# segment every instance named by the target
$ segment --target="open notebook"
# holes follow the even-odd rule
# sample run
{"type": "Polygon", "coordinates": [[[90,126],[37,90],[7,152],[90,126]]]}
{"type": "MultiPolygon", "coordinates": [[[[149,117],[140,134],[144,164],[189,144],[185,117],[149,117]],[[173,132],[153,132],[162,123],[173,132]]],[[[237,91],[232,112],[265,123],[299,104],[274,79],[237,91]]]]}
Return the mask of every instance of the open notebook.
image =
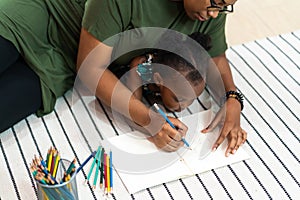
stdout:
{"type": "Polygon", "coordinates": [[[244,160],[249,158],[249,156],[241,146],[236,154],[225,158],[225,151],[227,144],[225,141],[215,152],[211,152],[212,145],[219,135],[219,130],[215,128],[214,132],[203,134],[200,131],[208,124],[212,117],[210,110],[183,117],[181,120],[189,127],[186,138],[192,150],[184,147],[175,152],[168,152],[160,151],[140,133],[136,131],[104,140],[102,145],[107,149],[111,149],[114,153],[113,158],[113,165],[129,193],[133,194],[144,189],[157,185],[193,175],[244,160]]]}

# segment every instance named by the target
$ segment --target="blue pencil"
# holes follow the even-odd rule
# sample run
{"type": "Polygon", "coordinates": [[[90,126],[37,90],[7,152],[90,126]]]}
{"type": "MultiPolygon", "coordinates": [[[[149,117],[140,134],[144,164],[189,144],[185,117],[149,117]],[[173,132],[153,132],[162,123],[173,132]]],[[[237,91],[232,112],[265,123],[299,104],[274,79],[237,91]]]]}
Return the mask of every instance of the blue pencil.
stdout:
{"type": "Polygon", "coordinates": [[[110,149],[110,158],[109,156],[110,159],[109,161],[110,163],[109,167],[110,165],[110,184],[111,192],[112,194],[113,184],[113,174],[112,159],[112,152],[110,149]]]}
{"type": "Polygon", "coordinates": [[[95,150],[93,153],[92,151],[92,153],[79,167],[76,172],[77,173],[84,167],[91,158],[95,156],[96,152],[95,150]]]}
{"type": "MultiPolygon", "coordinates": [[[[169,119],[166,115],[159,107],[155,102],[154,105],[154,106],[157,111],[162,115],[167,122],[172,128],[176,129],[176,127],[174,125],[169,119]]],[[[189,146],[189,149],[191,149],[189,143],[185,140],[186,139],[182,137],[182,139],[181,139],[188,148],[189,146]]]]}

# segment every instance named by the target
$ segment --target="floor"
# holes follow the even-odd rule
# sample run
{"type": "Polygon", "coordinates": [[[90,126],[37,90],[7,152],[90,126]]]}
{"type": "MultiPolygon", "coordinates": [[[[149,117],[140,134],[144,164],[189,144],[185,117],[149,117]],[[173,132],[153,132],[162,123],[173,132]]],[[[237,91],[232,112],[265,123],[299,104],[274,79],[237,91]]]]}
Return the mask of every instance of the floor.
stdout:
{"type": "MultiPolygon", "coordinates": [[[[228,58],[231,65],[235,82],[245,96],[245,106],[241,118],[242,127],[248,132],[248,139],[243,147],[250,155],[250,159],[193,176],[162,184],[134,194],[128,193],[119,176],[114,176],[114,195],[108,199],[121,200],[145,200],[162,199],[167,200],[204,199],[299,199],[300,172],[299,167],[300,159],[299,132],[300,128],[299,119],[300,108],[299,103],[300,96],[299,92],[300,74],[299,66],[300,54],[300,15],[298,11],[300,4],[300,0],[240,0],[235,7],[236,12],[228,16],[227,33],[229,45],[237,45],[228,49],[228,58]],[[266,37],[270,38],[253,42],[248,42],[266,37]],[[282,33],[282,37],[269,37],[282,33]],[[283,5],[289,1],[289,5],[283,5]]],[[[37,188],[29,169],[30,163],[33,155],[44,156],[50,145],[58,148],[64,158],[76,158],[78,166],[85,160],[90,151],[95,149],[102,134],[119,135],[118,129],[105,108],[89,97],[78,98],[74,89],[75,96],[69,92],[59,99],[54,112],[42,118],[38,118],[32,115],[0,135],[0,195],[0,199],[17,199],[28,200],[37,199],[37,188]],[[95,112],[90,112],[91,108],[95,108],[95,112]]],[[[80,199],[95,200],[106,199],[99,187],[93,189],[90,184],[81,184],[85,181],[89,163],[77,176],[77,186],[80,199]]]]}
{"type": "Polygon", "coordinates": [[[227,27],[226,31],[228,44],[233,45],[239,44],[254,40],[285,33],[291,32],[300,29],[300,14],[299,10],[300,6],[300,1],[298,0],[254,0],[246,1],[248,0],[239,0],[235,5],[234,9],[235,9],[234,13],[228,15],[227,27]]]}
{"type": "MultiPolygon", "coordinates": [[[[113,179],[113,196],[106,195],[96,182],[94,189],[92,184],[95,180],[93,172],[89,184],[84,184],[91,165],[91,160],[76,177],[79,199],[92,200],[186,200],[194,199],[201,200],[219,199],[224,200],[264,200],[268,199],[283,200],[298,200],[300,195],[300,154],[299,135],[300,125],[299,121],[300,77],[299,63],[300,57],[300,30],[292,33],[284,34],[233,46],[227,50],[227,55],[237,87],[245,94],[244,108],[241,117],[241,125],[249,133],[246,143],[241,147],[250,155],[249,159],[188,177],[183,176],[178,180],[170,182],[166,179],[165,183],[131,194],[127,191],[128,187],[120,175],[114,172],[113,179]]],[[[62,157],[70,160],[76,158],[77,167],[101,144],[103,139],[120,135],[130,128],[116,122],[115,115],[92,96],[88,96],[86,91],[82,91],[78,88],[68,92],[58,100],[53,112],[41,118],[32,115],[0,135],[0,199],[7,200],[30,200],[37,199],[38,191],[30,170],[30,164],[34,155],[46,157],[47,150],[52,146],[59,150],[62,157]],[[80,90],[83,96],[77,96],[80,90]]],[[[124,168],[117,167],[117,161],[134,168],[142,165],[142,170],[152,165],[145,165],[145,161],[151,164],[160,164],[165,162],[165,157],[154,156],[155,150],[150,154],[132,151],[133,145],[122,140],[116,148],[106,148],[106,151],[112,149],[114,153],[113,160],[114,169],[121,172],[129,172],[124,168]],[[142,162],[134,159],[143,159],[142,162]]],[[[203,106],[209,108],[212,102],[201,98],[182,113],[176,113],[170,116],[186,116],[199,111],[203,106]]],[[[180,160],[190,164],[197,164],[197,166],[206,168],[208,163],[213,159],[214,154],[220,152],[222,156],[214,163],[219,163],[224,157],[225,148],[219,147],[217,151],[208,156],[206,160],[199,160],[206,164],[198,164],[199,159],[180,160]]],[[[161,177],[165,179],[170,174],[177,174],[185,169],[193,169],[183,165],[173,171],[165,170],[164,165],[160,172],[164,173],[161,177]]],[[[147,183],[145,178],[138,181],[130,179],[136,189],[143,183],[147,183]]],[[[204,128],[202,119],[195,119],[195,127],[204,128]]],[[[153,170],[148,170],[145,175],[154,177],[153,170]]],[[[239,155],[240,149],[236,154],[227,158],[232,159],[239,155]]],[[[130,138],[140,139],[142,143],[142,137],[136,137],[131,134],[130,138]]],[[[188,134],[187,141],[193,145],[189,139],[194,134],[188,134]]],[[[52,189],[51,195],[61,191],[52,189]]],[[[62,199],[66,191],[67,187],[63,189],[62,199]]],[[[142,175],[139,170],[135,175],[142,175]]],[[[199,131],[190,131],[196,134],[199,131]]],[[[145,144],[145,149],[150,150],[145,144]]]]}

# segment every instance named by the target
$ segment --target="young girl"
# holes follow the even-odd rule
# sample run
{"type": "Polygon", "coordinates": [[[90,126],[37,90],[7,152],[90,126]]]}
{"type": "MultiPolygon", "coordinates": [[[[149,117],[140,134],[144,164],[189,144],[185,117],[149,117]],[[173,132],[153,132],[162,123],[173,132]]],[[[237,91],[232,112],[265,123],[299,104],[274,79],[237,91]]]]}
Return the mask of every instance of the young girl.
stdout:
{"type": "MultiPolygon", "coordinates": [[[[133,95],[138,99],[141,100],[145,98],[151,106],[155,103],[158,103],[164,106],[167,111],[178,112],[188,107],[201,94],[205,87],[205,81],[201,72],[206,70],[199,70],[200,64],[206,69],[205,60],[201,60],[200,52],[210,50],[210,36],[196,32],[189,36],[200,44],[204,49],[193,52],[189,47],[190,40],[186,41],[181,34],[171,34],[172,36],[165,35],[161,37],[158,43],[162,43],[164,42],[172,46],[173,52],[167,50],[157,49],[133,58],[128,66],[118,66],[110,67],[110,70],[131,90],[133,95]]],[[[162,148],[166,150],[175,149],[170,146],[166,149],[166,144],[163,143],[154,135],[148,139],[154,143],[158,148],[162,148]]],[[[126,122],[140,130],[146,131],[128,121],[126,122]]],[[[186,134],[182,132],[183,136],[186,134]]],[[[177,136],[173,136],[179,138],[178,134],[177,136]]],[[[179,145],[182,146],[183,142],[179,145]]]]}
{"type": "MultiPolygon", "coordinates": [[[[193,101],[196,98],[201,94],[205,86],[205,83],[199,69],[197,69],[197,63],[196,58],[201,56],[196,54],[198,52],[192,52],[188,47],[188,42],[184,41],[178,35],[178,38],[173,38],[174,42],[171,47],[175,50],[181,48],[179,52],[184,52],[190,59],[193,63],[191,63],[180,55],[166,50],[160,50],[133,58],[129,66],[130,70],[129,76],[126,80],[126,85],[133,91],[136,98],[141,99],[143,95],[149,100],[151,100],[151,105],[155,102],[161,102],[169,111],[178,112],[188,107],[193,101]],[[189,84],[194,94],[188,95],[186,91],[188,87],[183,83],[185,82],[189,84]],[[172,86],[173,90],[177,91],[176,95],[166,86],[172,86]],[[182,79],[182,81],[178,81],[178,79],[182,79]],[[134,88],[138,88],[135,91],[134,88]]],[[[205,50],[210,50],[210,36],[196,32],[190,35],[190,37],[200,44],[205,50]]]]}

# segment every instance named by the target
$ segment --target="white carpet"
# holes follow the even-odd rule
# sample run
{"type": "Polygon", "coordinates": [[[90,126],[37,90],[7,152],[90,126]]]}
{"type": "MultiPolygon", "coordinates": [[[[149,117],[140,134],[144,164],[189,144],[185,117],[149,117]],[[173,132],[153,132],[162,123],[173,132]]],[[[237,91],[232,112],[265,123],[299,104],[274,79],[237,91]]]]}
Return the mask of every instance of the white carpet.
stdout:
{"type": "MultiPolygon", "coordinates": [[[[251,42],[241,45],[231,47],[227,53],[237,87],[243,92],[246,98],[241,120],[242,126],[248,133],[248,139],[244,147],[250,155],[251,159],[206,172],[195,176],[163,184],[131,195],[126,190],[118,176],[114,176],[114,195],[109,198],[118,200],[135,199],[141,200],[154,199],[161,200],[174,199],[183,200],[194,199],[198,200],[211,199],[235,199],[239,200],[248,199],[300,199],[300,163],[299,159],[300,145],[300,125],[299,121],[300,111],[299,101],[300,97],[300,30],[290,33],[251,42]]],[[[97,142],[90,139],[88,135],[96,135],[101,139],[104,133],[111,136],[118,135],[118,130],[110,120],[105,110],[100,110],[95,115],[87,112],[87,106],[80,98],[75,105],[76,109],[69,109],[72,102],[72,93],[68,92],[64,97],[60,98],[53,113],[42,118],[31,116],[0,135],[0,200],[7,200],[21,199],[28,200],[37,199],[37,193],[35,184],[29,170],[29,165],[34,154],[44,157],[49,147],[54,146],[61,152],[62,157],[71,159],[76,157],[79,163],[83,162],[94,148],[97,142]]],[[[93,190],[91,186],[83,185],[88,167],[77,175],[77,181],[80,199],[105,199],[99,189],[93,190]]]]}

